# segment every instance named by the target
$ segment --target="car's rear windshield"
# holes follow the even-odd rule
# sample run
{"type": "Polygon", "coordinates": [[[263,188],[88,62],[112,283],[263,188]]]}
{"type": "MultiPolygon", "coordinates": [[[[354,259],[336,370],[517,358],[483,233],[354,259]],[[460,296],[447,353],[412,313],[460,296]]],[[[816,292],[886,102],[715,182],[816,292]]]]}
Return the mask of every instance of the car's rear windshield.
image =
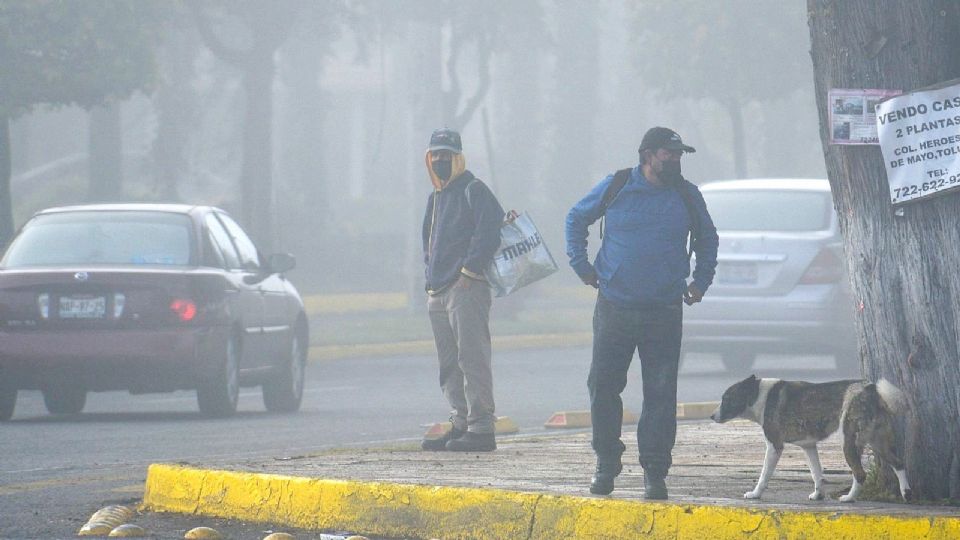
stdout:
{"type": "Polygon", "coordinates": [[[134,211],[76,211],[37,216],[27,224],[8,249],[0,265],[7,268],[42,266],[94,265],[146,265],[183,266],[191,264],[191,222],[188,216],[174,213],[134,211]]]}
{"type": "Polygon", "coordinates": [[[731,231],[761,231],[784,232],[816,231],[828,229],[830,225],[832,204],[830,194],[823,192],[788,190],[720,190],[714,191],[704,190],[703,194],[710,214],[718,230],[731,231]]]}

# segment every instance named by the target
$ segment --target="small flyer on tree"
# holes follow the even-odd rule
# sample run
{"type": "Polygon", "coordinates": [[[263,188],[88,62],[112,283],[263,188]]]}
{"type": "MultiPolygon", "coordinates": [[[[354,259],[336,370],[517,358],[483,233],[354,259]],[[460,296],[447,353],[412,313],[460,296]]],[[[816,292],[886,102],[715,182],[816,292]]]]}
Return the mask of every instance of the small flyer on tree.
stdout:
{"type": "Polygon", "coordinates": [[[934,87],[919,90],[888,99],[878,105],[876,119],[881,151],[885,164],[892,203],[896,204],[933,196],[949,190],[960,188],[960,80],[953,80],[934,87]]]}
{"type": "Polygon", "coordinates": [[[871,89],[833,89],[828,92],[829,108],[829,121],[831,133],[830,144],[855,145],[873,145],[878,144],[877,124],[875,114],[878,103],[889,97],[898,95],[902,92],[895,90],[871,89]]]}

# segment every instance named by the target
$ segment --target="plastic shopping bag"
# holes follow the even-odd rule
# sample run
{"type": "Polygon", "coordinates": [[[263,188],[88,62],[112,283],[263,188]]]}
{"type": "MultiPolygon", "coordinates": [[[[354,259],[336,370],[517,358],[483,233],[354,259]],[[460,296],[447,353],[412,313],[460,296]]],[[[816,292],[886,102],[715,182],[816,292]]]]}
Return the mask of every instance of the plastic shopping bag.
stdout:
{"type": "Polygon", "coordinates": [[[505,296],[523,287],[546,277],[558,270],[557,264],[549,251],[532,219],[525,211],[519,214],[511,210],[500,230],[500,245],[491,264],[484,273],[487,280],[497,297],[505,296]]]}

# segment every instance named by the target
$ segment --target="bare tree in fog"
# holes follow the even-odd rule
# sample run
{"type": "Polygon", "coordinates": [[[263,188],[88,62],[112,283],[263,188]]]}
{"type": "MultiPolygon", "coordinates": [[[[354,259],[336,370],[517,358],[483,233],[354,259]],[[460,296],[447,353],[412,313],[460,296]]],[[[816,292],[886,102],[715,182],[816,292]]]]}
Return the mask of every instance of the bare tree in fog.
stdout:
{"type": "Polygon", "coordinates": [[[169,22],[163,27],[163,41],[158,51],[159,69],[159,80],[154,98],[154,105],[157,115],[157,130],[153,145],[155,192],[159,200],[180,201],[178,185],[189,173],[188,147],[198,121],[199,105],[192,85],[194,77],[194,64],[201,45],[192,24],[190,11],[181,8],[182,4],[170,4],[169,22]]]}
{"type": "Polygon", "coordinates": [[[240,180],[241,213],[240,219],[266,252],[271,251],[274,242],[273,229],[272,172],[273,165],[272,134],[273,106],[273,86],[275,75],[274,54],[287,38],[292,27],[306,6],[306,0],[278,0],[270,2],[259,0],[227,1],[214,0],[203,2],[192,0],[189,4],[194,13],[198,28],[205,44],[219,59],[241,69],[245,100],[243,131],[243,151],[240,180]]]}
{"type": "Polygon", "coordinates": [[[0,3],[0,90],[0,245],[6,245],[14,229],[10,188],[11,162],[9,128],[10,120],[42,104],[57,106],[76,104],[87,108],[123,98],[152,84],[156,72],[154,55],[157,38],[155,23],[161,18],[163,5],[152,2],[125,2],[114,0],[92,0],[84,2],[63,2],[51,0],[16,1],[6,0],[0,3]]]}
{"type": "Polygon", "coordinates": [[[802,2],[772,2],[764,0],[713,1],[681,0],[671,2],[644,0],[635,4],[636,56],[644,85],[652,90],[662,99],[711,99],[729,114],[734,170],[737,177],[748,177],[746,141],[751,139],[745,128],[743,110],[750,102],[780,99],[801,87],[809,85],[806,57],[797,51],[808,43],[803,25],[804,7],[802,2]]]}
{"type": "MultiPolygon", "coordinates": [[[[957,210],[960,195],[954,193],[904,206],[901,214],[893,212],[883,159],[878,146],[832,146],[828,113],[828,91],[833,88],[871,88],[912,90],[960,77],[960,42],[957,31],[960,21],[960,5],[950,0],[897,1],[849,0],[844,3],[808,0],[809,25],[823,148],[849,264],[854,298],[858,303],[856,322],[863,373],[870,379],[886,378],[903,390],[908,401],[905,462],[914,495],[927,500],[960,499],[960,351],[958,347],[960,300],[960,215],[957,210]]],[[[879,467],[881,474],[887,473],[888,467],[879,467]]]]}

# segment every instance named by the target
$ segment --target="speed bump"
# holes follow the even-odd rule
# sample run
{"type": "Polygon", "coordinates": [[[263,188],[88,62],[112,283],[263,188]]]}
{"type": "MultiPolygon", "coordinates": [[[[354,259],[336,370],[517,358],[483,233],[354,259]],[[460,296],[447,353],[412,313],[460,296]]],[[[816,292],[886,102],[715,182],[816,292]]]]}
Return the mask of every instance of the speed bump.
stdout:
{"type": "MultiPolygon", "coordinates": [[[[566,429],[591,427],[592,424],[590,411],[562,411],[554,413],[545,423],[543,427],[557,429],[566,429]]],[[[639,422],[639,417],[632,412],[625,409],[623,412],[622,424],[633,424],[639,422]]]]}
{"type": "Polygon", "coordinates": [[[108,537],[143,537],[148,536],[148,532],[143,528],[134,524],[124,524],[115,528],[109,533],[108,537]]]}
{"type": "Polygon", "coordinates": [[[184,539],[189,540],[221,540],[225,537],[218,531],[209,527],[202,526],[200,527],[196,527],[187,531],[184,535],[184,539]]]}
{"type": "MultiPolygon", "coordinates": [[[[422,437],[426,440],[435,440],[441,438],[453,428],[451,422],[441,422],[427,425],[427,430],[422,437]]],[[[519,427],[509,416],[502,416],[496,418],[495,425],[495,434],[513,434],[519,432],[519,427]]]]}
{"type": "Polygon", "coordinates": [[[696,420],[709,418],[719,405],[719,402],[691,402],[689,403],[678,403],[676,412],[678,420],[696,420]]]}
{"type": "Polygon", "coordinates": [[[106,536],[115,528],[122,525],[134,516],[133,510],[128,507],[121,505],[111,505],[96,511],[80,529],[77,534],[79,536],[106,536]]]}

